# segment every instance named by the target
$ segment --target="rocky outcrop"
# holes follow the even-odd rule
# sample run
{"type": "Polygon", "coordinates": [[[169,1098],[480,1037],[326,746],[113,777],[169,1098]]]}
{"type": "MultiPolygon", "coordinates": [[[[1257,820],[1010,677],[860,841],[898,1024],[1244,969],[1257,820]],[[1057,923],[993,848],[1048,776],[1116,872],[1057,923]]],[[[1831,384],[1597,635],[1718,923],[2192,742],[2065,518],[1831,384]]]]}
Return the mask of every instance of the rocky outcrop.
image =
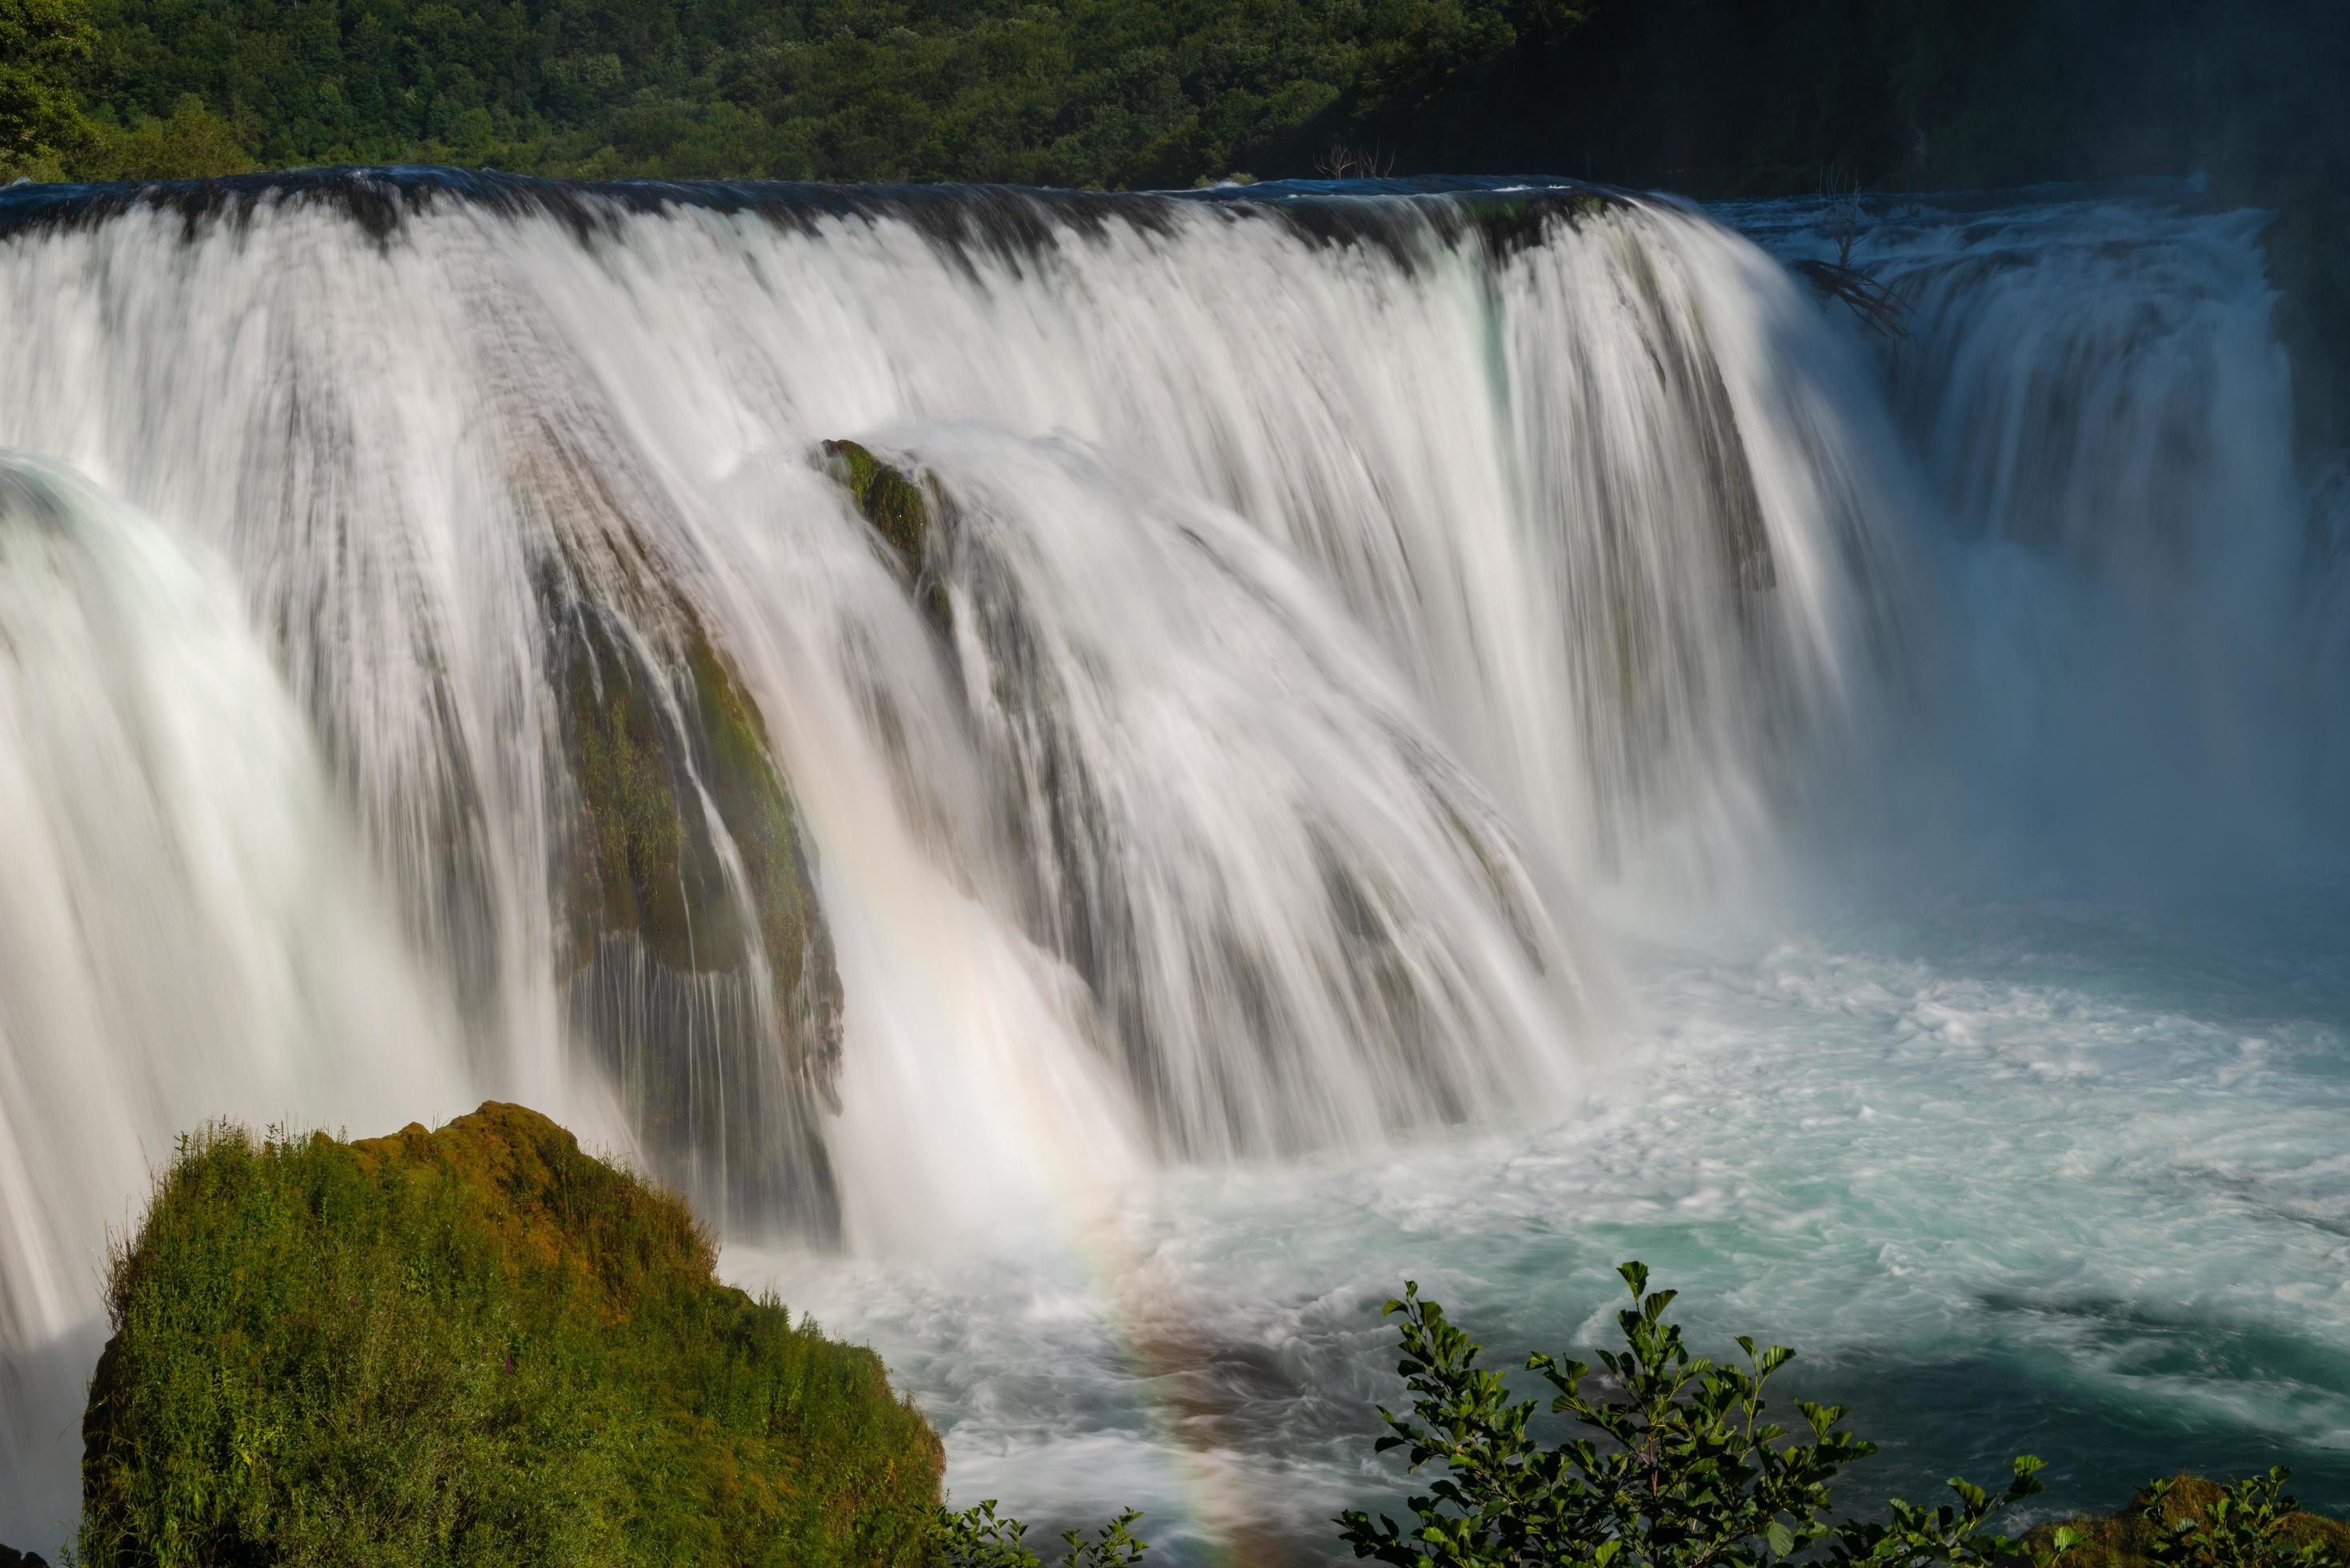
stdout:
{"type": "Polygon", "coordinates": [[[251,1136],[220,1127],[184,1139],[138,1233],[113,1259],[108,1295],[115,1333],[100,1359],[85,1417],[84,1518],[78,1551],[89,1568],[162,1563],[736,1563],[804,1567],[920,1563],[941,1473],[941,1448],[921,1417],[892,1394],[879,1360],[714,1279],[712,1237],[682,1200],[582,1152],[570,1134],[526,1108],[492,1103],[445,1126],[358,1142],[251,1136]]]}
{"type": "Polygon", "coordinates": [[[837,1210],[818,1119],[837,1107],[843,992],[795,805],[755,698],[683,581],[688,574],[650,543],[685,531],[662,525],[658,493],[626,491],[628,468],[593,461],[551,427],[517,444],[513,483],[525,506],[543,521],[548,546],[539,586],[562,763],[550,803],[561,926],[559,964],[574,1034],[599,1056],[661,1173],[721,1218],[827,1232],[837,1210]]]}
{"type": "MultiPolygon", "coordinates": [[[[2051,1521],[2034,1527],[2025,1538],[2028,1547],[2048,1549],[2059,1529],[2071,1530],[2080,1540],[2060,1562],[2060,1568],[2150,1568],[2157,1536],[2184,1521],[2199,1530],[2211,1524],[2213,1506],[2231,1490],[2204,1477],[2183,1473],[2148,1490],[2165,1490],[2158,1504],[2142,1490],[2118,1513],[2051,1521]]],[[[2277,1521],[2281,1544],[2293,1552],[2314,1545],[2324,1554],[2321,1560],[2350,1563],[2350,1523],[2308,1512],[2287,1512],[2277,1521]]],[[[2242,1524],[2240,1499],[2230,1500],[2242,1524]]],[[[2293,1500],[2282,1497],[2280,1506],[2289,1510],[2293,1500]]]]}
{"type": "Polygon", "coordinates": [[[927,488],[855,441],[829,439],[821,444],[829,473],[847,491],[856,508],[895,555],[924,618],[942,637],[951,634],[951,609],[942,577],[931,556],[933,509],[944,501],[934,487],[927,488]]]}

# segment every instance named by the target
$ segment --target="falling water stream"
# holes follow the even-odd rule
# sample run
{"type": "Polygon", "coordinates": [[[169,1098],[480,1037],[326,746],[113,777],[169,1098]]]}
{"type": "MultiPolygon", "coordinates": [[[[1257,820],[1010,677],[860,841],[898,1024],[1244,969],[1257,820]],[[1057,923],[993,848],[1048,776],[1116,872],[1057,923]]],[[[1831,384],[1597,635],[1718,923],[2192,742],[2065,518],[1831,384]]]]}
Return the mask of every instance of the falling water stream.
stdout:
{"type": "Polygon", "coordinates": [[[1336,1509],[1401,1491],[1368,1438],[1391,1384],[1378,1303],[1411,1274],[1508,1353],[1590,1344],[1626,1255],[1682,1286],[1700,1336],[1752,1329],[1803,1346],[1797,1376],[1886,1445],[1875,1485],[1915,1493],[2036,1449],[2058,1504],[2114,1506],[2147,1473],[2289,1459],[2307,1500],[2350,1506],[2350,903],[2343,855],[2350,484],[2296,431],[2254,213],[2210,213],[2184,189],[1700,210],[1555,182],[1256,187],[1167,197],[712,185],[581,187],[408,170],[0,195],[0,1540],[47,1546],[70,1528],[80,1388],[103,1333],[99,1271],[177,1134],[211,1116],[373,1133],[515,1097],[684,1189],[725,1232],[723,1271],[878,1348],[946,1437],[951,1490],[1058,1524],[1137,1504],[1176,1562],[1319,1562],[1336,1509]],[[1906,312],[1886,338],[1788,267],[1845,241],[1906,312]]]}

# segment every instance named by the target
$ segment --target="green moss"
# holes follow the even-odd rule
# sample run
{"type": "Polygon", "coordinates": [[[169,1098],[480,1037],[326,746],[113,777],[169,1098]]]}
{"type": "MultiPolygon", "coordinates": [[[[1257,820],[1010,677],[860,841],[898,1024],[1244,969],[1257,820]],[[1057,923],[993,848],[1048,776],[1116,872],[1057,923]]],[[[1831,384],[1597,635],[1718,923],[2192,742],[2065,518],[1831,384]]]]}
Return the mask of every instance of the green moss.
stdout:
{"type": "Polygon", "coordinates": [[[116,1255],[109,1284],[113,1326],[85,1416],[85,1512],[78,1548],[85,1563],[564,1564],[915,1564],[940,1478],[940,1447],[920,1415],[891,1395],[879,1361],[713,1279],[712,1241],[682,1202],[582,1153],[571,1136],[534,1112],[494,1103],[442,1128],[355,1143],[253,1137],[223,1127],[183,1140],[136,1237],[116,1255]]]}
{"type": "MultiPolygon", "coordinates": [[[[569,751],[588,829],[587,895],[573,901],[592,905],[590,929],[608,933],[636,932],[660,961],[683,971],[727,967],[740,953],[721,951],[720,933],[705,919],[698,932],[688,906],[685,857],[688,834],[671,742],[643,661],[622,655],[620,643],[593,616],[583,618],[577,648],[567,666],[569,751]]],[[[706,910],[710,898],[693,899],[706,910]]]]}
{"type": "Polygon", "coordinates": [[[859,443],[847,441],[827,441],[822,444],[834,477],[847,488],[858,510],[899,556],[910,576],[920,575],[928,529],[928,510],[921,488],[899,471],[879,460],[859,443]]]}
{"type": "Polygon", "coordinates": [[[857,508],[898,556],[913,587],[917,606],[926,621],[943,637],[951,633],[951,607],[943,584],[930,565],[927,556],[933,506],[939,497],[858,443],[850,441],[827,441],[822,443],[831,474],[848,493],[857,508]]]}
{"type": "Polygon", "coordinates": [[[793,805],[774,762],[769,736],[755,707],[698,626],[687,653],[702,771],[744,867],[777,1004],[808,1020],[810,1037],[801,1043],[810,1079],[829,1099],[837,1069],[842,993],[827,932],[801,852],[793,805]]]}
{"type": "MultiPolygon", "coordinates": [[[[2162,1521],[2190,1518],[2200,1523],[2206,1521],[2210,1505],[2222,1494],[2219,1482],[2184,1473],[2177,1478],[2157,1520],[2141,1494],[2118,1514],[2081,1518],[2042,1524],[2026,1536],[2027,1546],[2048,1546],[2057,1528],[2068,1528],[2078,1533],[2081,1542],[2062,1562],[2062,1568],[2150,1568],[2150,1545],[2162,1521]]],[[[2293,1514],[2284,1526],[2284,1534],[2295,1548],[2314,1542],[2324,1546],[2337,1561],[2350,1562],[2350,1524],[2313,1513],[2293,1514]]]]}
{"type": "Polygon", "coordinates": [[[812,1080],[828,1096],[837,1051],[841,992],[811,877],[800,853],[795,814],[756,706],[696,618],[681,601],[667,607],[682,649],[658,666],[594,606],[580,606],[567,630],[561,675],[566,688],[566,738],[582,819],[568,878],[575,969],[588,962],[598,936],[636,936],[657,963],[681,973],[737,972],[763,952],[776,1008],[812,1080]],[[704,791],[739,858],[759,937],[755,947],[702,804],[704,791]]]}

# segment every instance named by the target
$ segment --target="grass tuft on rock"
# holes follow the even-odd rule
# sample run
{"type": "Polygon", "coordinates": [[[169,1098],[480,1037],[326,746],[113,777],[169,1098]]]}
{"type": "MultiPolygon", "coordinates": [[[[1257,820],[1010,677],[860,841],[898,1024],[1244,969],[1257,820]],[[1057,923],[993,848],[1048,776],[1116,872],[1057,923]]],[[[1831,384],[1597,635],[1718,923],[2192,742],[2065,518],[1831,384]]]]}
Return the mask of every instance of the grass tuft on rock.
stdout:
{"type": "Polygon", "coordinates": [[[183,1138],[137,1234],[116,1251],[108,1288],[113,1326],[85,1413],[83,1564],[912,1564],[921,1562],[941,1464],[938,1440],[916,1410],[892,1395],[879,1359],[715,1280],[712,1239],[682,1201],[582,1152],[570,1134],[532,1111],[494,1102],[442,1127],[361,1141],[254,1136],[224,1125],[183,1138]]]}

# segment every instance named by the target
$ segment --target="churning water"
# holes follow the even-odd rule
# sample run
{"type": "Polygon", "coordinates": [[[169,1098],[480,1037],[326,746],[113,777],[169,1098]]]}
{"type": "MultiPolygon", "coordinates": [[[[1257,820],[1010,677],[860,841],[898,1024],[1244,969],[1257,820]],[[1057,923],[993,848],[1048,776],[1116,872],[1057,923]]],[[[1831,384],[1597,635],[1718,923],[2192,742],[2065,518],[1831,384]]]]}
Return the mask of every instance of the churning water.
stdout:
{"type": "Polygon", "coordinates": [[[1798,1378],[1887,1444],[1875,1484],[1914,1494],[2034,1449],[2062,1504],[2113,1506],[2145,1474],[2289,1459],[2309,1500],[2350,1505],[2350,901],[2342,862],[2350,483],[2300,443],[2253,215],[2202,213],[2183,193],[1697,211],[1570,185],[1287,186],[1160,198],[725,186],[597,188],[396,171],[1,197],[0,532],[0,1540],[54,1541],[71,1512],[79,1387],[100,1336],[98,1267],[177,1131],[212,1115],[373,1131],[518,1097],[684,1187],[727,1231],[726,1271],[879,1347],[946,1434],[953,1492],[1073,1522],[1135,1501],[1186,1561],[1315,1561],[1337,1508],[1396,1495],[1368,1407],[1394,1394],[1378,1303],[1409,1273],[1507,1351],[1590,1344],[1623,1256],[1659,1267],[1704,1335],[1753,1329],[1803,1346],[1798,1378]],[[1838,254],[1906,301],[1906,330],[1881,340],[1784,264],[1838,254]]]}

